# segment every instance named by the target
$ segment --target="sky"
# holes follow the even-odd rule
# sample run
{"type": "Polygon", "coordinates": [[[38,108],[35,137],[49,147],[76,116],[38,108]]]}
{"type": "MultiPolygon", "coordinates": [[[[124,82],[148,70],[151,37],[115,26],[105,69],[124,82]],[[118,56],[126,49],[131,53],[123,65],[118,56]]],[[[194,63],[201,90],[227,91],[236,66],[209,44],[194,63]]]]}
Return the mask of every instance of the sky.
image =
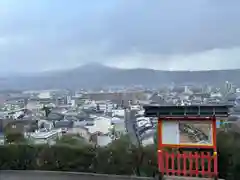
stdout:
{"type": "Polygon", "coordinates": [[[0,57],[1,73],[24,72],[38,72],[47,70],[68,69],[92,62],[96,62],[111,66],[123,68],[149,68],[163,70],[198,70],[221,69],[233,69],[240,68],[240,0],[132,0],[35,0],[0,0],[0,57]]]}

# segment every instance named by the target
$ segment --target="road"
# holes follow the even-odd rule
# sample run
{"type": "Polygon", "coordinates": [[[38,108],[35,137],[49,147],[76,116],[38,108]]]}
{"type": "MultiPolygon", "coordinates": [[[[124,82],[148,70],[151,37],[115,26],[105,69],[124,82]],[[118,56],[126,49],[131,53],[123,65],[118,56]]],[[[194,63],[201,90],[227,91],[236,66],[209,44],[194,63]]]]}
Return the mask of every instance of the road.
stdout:
{"type": "Polygon", "coordinates": [[[139,145],[138,138],[136,134],[136,132],[134,128],[136,121],[135,112],[133,111],[126,110],[125,117],[125,127],[132,143],[137,146],[139,145]]]}
{"type": "MultiPolygon", "coordinates": [[[[0,179],[3,180],[153,180],[153,178],[142,177],[128,176],[107,175],[96,174],[84,173],[57,172],[43,171],[0,171],[0,179]]],[[[210,180],[209,178],[205,178],[185,177],[179,177],[174,176],[170,177],[165,177],[165,180],[210,180]]]]}
{"type": "Polygon", "coordinates": [[[91,174],[89,173],[79,173],[59,172],[39,171],[0,171],[0,180],[152,180],[152,178],[136,177],[123,176],[111,175],[91,174]]]}

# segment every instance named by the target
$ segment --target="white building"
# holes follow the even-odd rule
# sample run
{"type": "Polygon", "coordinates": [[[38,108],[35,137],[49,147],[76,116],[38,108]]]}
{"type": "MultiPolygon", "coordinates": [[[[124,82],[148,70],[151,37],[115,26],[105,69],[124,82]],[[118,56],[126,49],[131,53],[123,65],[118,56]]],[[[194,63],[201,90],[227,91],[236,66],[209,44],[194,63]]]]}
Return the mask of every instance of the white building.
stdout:
{"type": "Polygon", "coordinates": [[[43,130],[37,131],[34,133],[29,134],[28,137],[29,137],[31,141],[32,140],[34,144],[49,144],[51,145],[56,143],[56,140],[62,137],[62,131],[61,129],[57,129],[49,131],[48,131],[44,129],[43,130]]]}
{"type": "Polygon", "coordinates": [[[112,142],[112,138],[111,140],[110,136],[106,135],[99,135],[101,136],[97,136],[97,144],[100,146],[106,146],[112,142]]]}
{"type": "Polygon", "coordinates": [[[113,109],[112,111],[112,115],[113,117],[116,116],[124,117],[125,113],[125,110],[123,109],[113,109]]]}
{"type": "Polygon", "coordinates": [[[211,98],[221,98],[222,96],[223,95],[219,92],[212,92],[210,95],[211,98]]]}
{"type": "Polygon", "coordinates": [[[26,106],[26,109],[33,110],[34,110],[40,109],[44,106],[42,105],[37,101],[29,101],[26,106]]]}
{"type": "Polygon", "coordinates": [[[112,108],[113,110],[116,105],[114,104],[110,101],[97,101],[95,102],[96,104],[96,108],[98,106],[100,111],[104,111],[105,113],[108,112],[112,112],[112,108]]]}
{"type": "Polygon", "coordinates": [[[90,139],[91,134],[89,132],[87,128],[83,127],[72,127],[74,128],[69,128],[67,132],[67,134],[78,135],[79,135],[85,139],[87,141],[91,140],[90,139]]]}
{"type": "Polygon", "coordinates": [[[43,99],[47,98],[51,98],[51,93],[48,91],[43,91],[39,93],[38,96],[39,98],[43,99]]]}
{"type": "Polygon", "coordinates": [[[74,100],[71,100],[71,105],[72,107],[76,107],[76,100],[72,99],[74,100]]]}
{"type": "Polygon", "coordinates": [[[142,144],[143,146],[147,146],[153,144],[154,144],[154,137],[152,136],[147,138],[146,138],[142,140],[142,144]]]}
{"type": "Polygon", "coordinates": [[[112,126],[110,129],[111,129],[111,132],[114,132],[114,136],[116,136],[113,138],[118,138],[122,135],[126,134],[125,122],[124,119],[116,117],[113,117],[111,122],[112,126]]]}
{"type": "Polygon", "coordinates": [[[149,127],[147,126],[152,127],[152,124],[149,118],[147,117],[140,117],[136,119],[137,125],[139,127],[149,127]]]}
{"type": "Polygon", "coordinates": [[[89,130],[90,133],[101,132],[104,134],[105,134],[109,133],[109,129],[111,126],[111,118],[103,117],[96,117],[94,121],[94,125],[92,126],[86,126],[89,130]]]}
{"type": "Polygon", "coordinates": [[[141,106],[139,105],[131,105],[130,108],[132,110],[141,110],[141,106]]]}
{"type": "Polygon", "coordinates": [[[38,127],[43,127],[49,130],[54,128],[53,122],[51,121],[41,119],[41,120],[38,121],[38,127]]]}

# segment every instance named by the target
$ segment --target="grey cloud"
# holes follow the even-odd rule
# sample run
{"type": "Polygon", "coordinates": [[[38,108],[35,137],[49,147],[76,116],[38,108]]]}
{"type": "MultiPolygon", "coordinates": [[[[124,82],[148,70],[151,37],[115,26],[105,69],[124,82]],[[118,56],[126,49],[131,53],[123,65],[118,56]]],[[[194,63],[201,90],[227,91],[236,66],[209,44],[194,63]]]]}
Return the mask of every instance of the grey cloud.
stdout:
{"type": "Polygon", "coordinates": [[[33,1],[25,0],[20,7],[16,7],[20,2],[16,0],[7,7],[15,7],[0,18],[0,37],[19,37],[26,40],[20,41],[11,41],[9,46],[4,46],[0,44],[1,48],[0,63],[6,70],[17,71],[19,67],[24,71],[44,69],[50,67],[55,67],[62,68],[76,65],[91,61],[110,61],[113,57],[124,56],[136,52],[143,54],[168,55],[185,54],[221,48],[228,48],[240,46],[240,27],[239,23],[240,17],[240,12],[237,7],[240,7],[240,1],[234,0],[225,1],[221,0],[183,0],[179,1],[173,0],[153,0],[149,1],[143,0],[104,0],[100,3],[96,0],[89,2],[76,0],[68,1],[60,0],[51,2],[46,0],[33,1]],[[16,66],[9,66],[14,63],[16,66]]]}
{"type": "Polygon", "coordinates": [[[140,1],[144,2],[140,7],[135,4],[126,9],[127,10],[120,9],[112,19],[114,26],[109,27],[111,32],[117,49],[120,47],[128,48],[134,46],[142,52],[167,53],[178,53],[202,51],[217,48],[224,48],[239,45],[240,41],[239,37],[240,33],[240,26],[238,22],[240,19],[240,14],[237,8],[240,2],[235,2],[234,7],[229,0],[227,6],[215,4],[210,4],[203,0],[191,1],[173,1],[153,1],[156,3],[149,3],[149,1],[140,1]]]}

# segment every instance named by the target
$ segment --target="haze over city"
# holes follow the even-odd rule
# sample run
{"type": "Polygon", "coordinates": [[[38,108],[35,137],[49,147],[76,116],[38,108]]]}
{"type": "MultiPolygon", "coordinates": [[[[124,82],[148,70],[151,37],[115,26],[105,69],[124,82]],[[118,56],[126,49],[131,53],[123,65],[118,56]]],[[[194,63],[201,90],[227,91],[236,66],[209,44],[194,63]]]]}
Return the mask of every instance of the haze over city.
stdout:
{"type": "Polygon", "coordinates": [[[111,66],[125,68],[152,68],[162,70],[196,70],[219,69],[227,69],[240,68],[239,54],[240,34],[240,26],[238,22],[240,1],[234,0],[227,1],[219,0],[183,0],[179,1],[167,0],[153,0],[149,1],[139,0],[123,0],[119,1],[115,0],[91,0],[87,1],[73,0],[68,1],[58,0],[20,0],[1,0],[0,5],[0,55],[1,73],[25,72],[39,72],[39,71],[71,68],[91,62],[96,62],[111,66]]]}

